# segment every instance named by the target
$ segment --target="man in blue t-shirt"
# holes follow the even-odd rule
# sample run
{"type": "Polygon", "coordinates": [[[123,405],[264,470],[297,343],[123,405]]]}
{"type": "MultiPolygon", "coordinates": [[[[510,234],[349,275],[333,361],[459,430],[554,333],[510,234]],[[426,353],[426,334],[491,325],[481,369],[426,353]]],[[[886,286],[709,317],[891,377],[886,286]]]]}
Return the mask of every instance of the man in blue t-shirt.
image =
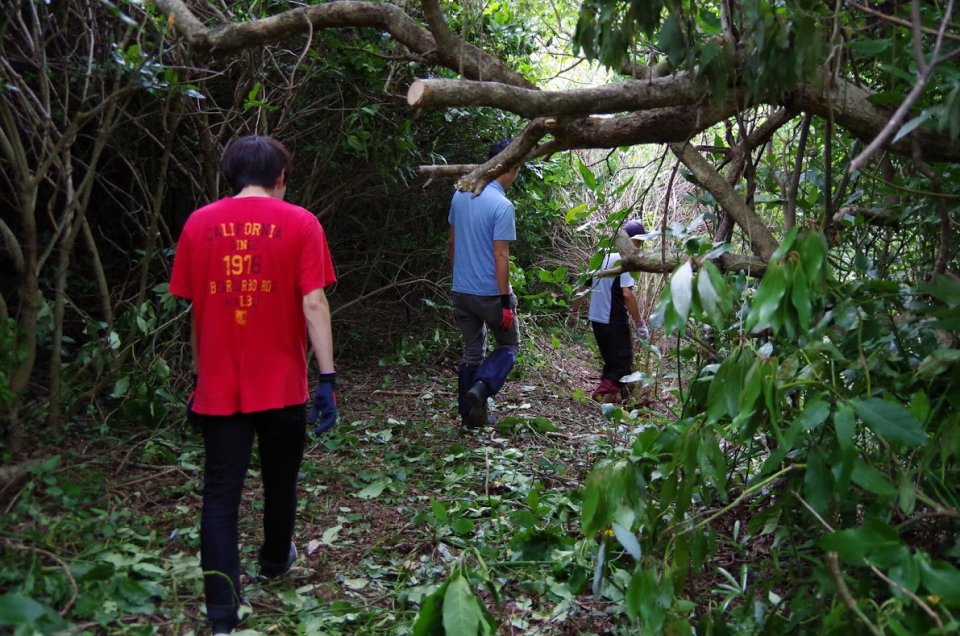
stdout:
{"type": "MultiPolygon", "coordinates": [[[[645,341],[649,336],[646,324],[641,317],[637,300],[633,290],[635,283],[631,273],[625,272],[615,277],[594,278],[581,291],[591,290],[589,317],[598,347],[604,362],[600,383],[592,394],[592,399],[603,402],[612,402],[626,397],[626,390],[621,378],[633,373],[633,350],[630,325],[628,318],[632,318],[638,339],[645,341]]],[[[647,232],[641,221],[631,220],[623,226],[628,236],[637,240],[647,232]]],[[[605,257],[600,269],[605,270],[616,266],[622,258],[618,253],[612,252],[605,257]]],[[[581,297],[571,305],[569,326],[575,326],[581,297]]]]}
{"type": "MultiPolygon", "coordinates": [[[[479,195],[458,191],[453,195],[449,213],[449,254],[453,269],[452,295],[456,321],[462,335],[464,350],[458,372],[459,413],[464,427],[473,428],[496,423],[487,410],[487,398],[500,390],[515,361],[520,341],[516,310],[517,300],[509,285],[509,242],[516,239],[514,205],[506,198],[505,193],[517,176],[519,168],[514,167],[488,184],[479,195]],[[487,330],[495,337],[497,348],[485,358],[487,330]]],[[[507,147],[512,139],[504,139],[492,145],[489,152],[490,159],[507,147]]]]}

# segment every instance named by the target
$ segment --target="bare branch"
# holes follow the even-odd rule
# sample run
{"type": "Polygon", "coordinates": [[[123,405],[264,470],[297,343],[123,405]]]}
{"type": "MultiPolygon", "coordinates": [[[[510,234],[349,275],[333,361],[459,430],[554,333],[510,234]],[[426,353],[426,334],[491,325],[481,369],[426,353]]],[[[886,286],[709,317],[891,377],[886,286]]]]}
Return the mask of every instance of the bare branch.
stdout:
{"type": "MultiPolygon", "coordinates": [[[[850,172],[861,170],[869,159],[881,149],[901,128],[904,119],[920,96],[938,64],[943,61],[938,57],[945,31],[951,19],[954,0],[948,0],[937,36],[929,64],[923,63],[922,56],[919,62],[921,66],[921,72],[913,87],[906,97],[877,136],[873,140],[851,163],[849,168],[850,172]]],[[[914,35],[915,41],[919,38],[919,26],[916,26],[914,35]]],[[[914,11],[914,21],[919,21],[918,11],[914,11]]]]}
{"type": "Polygon", "coordinates": [[[701,186],[713,194],[721,206],[743,230],[750,242],[752,251],[764,261],[768,261],[779,244],[771,232],[754,211],[750,209],[727,181],[689,144],[669,144],[670,149],[691,171],[701,186]]]}

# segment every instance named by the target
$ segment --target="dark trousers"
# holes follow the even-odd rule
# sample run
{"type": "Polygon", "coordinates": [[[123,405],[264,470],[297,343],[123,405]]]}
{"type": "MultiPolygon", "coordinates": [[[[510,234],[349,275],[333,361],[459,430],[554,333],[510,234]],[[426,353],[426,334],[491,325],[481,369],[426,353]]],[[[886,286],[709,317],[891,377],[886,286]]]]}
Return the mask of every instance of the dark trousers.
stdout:
{"type": "Polygon", "coordinates": [[[610,379],[621,387],[620,378],[633,373],[633,354],[632,341],[629,324],[605,324],[592,321],[593,330],[604,364],[601,377],[610,379]]]}
{"type": "Polygon", "coordinates": [[[240,599],[240,564],[238,544],[238,514],[244,480],[251,458],[253,439],[257,436],[264,493],[263,527],[264,541],[260,551],[260,560],[281,563],[286,560],[293,533],[297,502],[297,479],[305,444],[305,409],[303,404],[279,409],[226,416],[194,415],[203,433],[205,452],[201,522],[201,560],[208,617],[212,621],[235,622],[240,599]]]}
{"type": "MultiPolygon", "coordinates": [[[[479,296],[453,292],[452,297],[456,323],[461,332],[464,348],[458,374],[459,401],[458,410],[462,416],[470,412],[470,406],[466,398],[466,393],[476,381],[484,381],[491,395],[498,393],[515,363],[520,342],[519,323],[516,316],[509,330],[501,330],[502,308],[500,296],[479,296]],[[492,334],[498,347],[490,355],[486,355],[488,333],[492,334]]],[[[516,308],[517,300],[515,295],[511,295],[511,307],[516,308]]]]}

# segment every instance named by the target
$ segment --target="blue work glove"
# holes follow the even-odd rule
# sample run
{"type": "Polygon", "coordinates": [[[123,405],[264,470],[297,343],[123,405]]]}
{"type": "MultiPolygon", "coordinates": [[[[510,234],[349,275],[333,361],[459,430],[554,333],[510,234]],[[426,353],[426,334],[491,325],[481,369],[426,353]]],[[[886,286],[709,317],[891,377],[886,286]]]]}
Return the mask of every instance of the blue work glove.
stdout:
{"type": "Polygon", "coordinates": [[[314,432],[318,435],[331,428],[337,420],[336,392],[336,373],[328,373],[319,375],[319,384],[314,393],[314,398],[307,419],[308,424],[315,425],[314,432]]]}

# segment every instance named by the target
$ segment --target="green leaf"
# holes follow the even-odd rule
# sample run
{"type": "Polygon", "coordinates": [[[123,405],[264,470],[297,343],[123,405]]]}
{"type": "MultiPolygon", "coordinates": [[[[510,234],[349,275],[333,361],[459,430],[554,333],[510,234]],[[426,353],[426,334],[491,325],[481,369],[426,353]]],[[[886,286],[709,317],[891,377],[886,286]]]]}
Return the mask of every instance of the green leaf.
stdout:
{"type": "Polygon", "coordinates": [[[612,527],[615,535],[619,542],[636,561],[640,561],[642,554],[641,547],[635,534],[628,529],[615,522],[612,527]]]}
{"type": "Polygon", "coordinates": [[[719,297],[717,291],[713,288],[712,280],[706,269],[701,269],[697,274],[696,278],[697,282],[697,293],[699,301],[704,310],[710,318],[718,322],[721,318],[719,308],[719,297]]]}
{"type": "Polygon", "coordinates": [[[850,47],[859,57],[866,58],[872,58],[888,50],[891,45],[890,41],[885,39],[859,39],[850,42],[850,47]]]}
{"type": "Polygon", "coordinates": [[[829,417],[831,409],[830,404],[817,398],[807,403],[803,411],[798,418],[801,424],[802,430],[806,432],[818,427],[829,417]]]}
{"type": "Polygon", "coordinates": [[[918,556],[919,564],[924,587],[932,594],[940,596],[943,601],[952,603],[960,601],[960,572],[948,562],[942,561],[929,562],[927,558],[918,556]]]}
{"type": "Polygon", "coordinates": [[[591,210],[584,202],[567,211],[565,215],[565,223],[570,224],[578,223],[590,214],[591,210]]]}
{"type": "Polygon", "coordinates": [[[788,284],[785,269],[779,266],[771,265],[762,279],[758,290],[753,300],[751,308],[744,325],[747,329],[753,331],[760,331],[769,326],[772,318],[780,306],[780,302],[786,294],[788,284]]]}
{"type": "Polygon", "coordinates": [[[906,446],[923,446],[927,441],[927,437],[920,422],[903,406],[899,403],[878,398],[852,399],[851,404],[865,424],[878,435],[890,441],[902,444],[906,446]]]}
{"type": "Polygon", "coordinates": [[[0,625],[16,626],[21,625],[25,626],[34,624],[39,619],[50,611],[44,606],[31,598],[15,593],[8,593],[0,596],[0,625]]]}
{"type": "Polygon", "coordinates": [[[578,159],[577,162],[577,168],[586,186],[592,191],[597,191],[597,178],[588,166],[578,159]]]}
{"type": "Polygon", "coordinates": [[[960,361],[960,350],[954,349],[936,349],[921,362],[917,368],[916,375],[919,379],[932,380],[949,371],[960,361]]]}
{"type": "Polygon", "coordinates": [[[472,636],[479,633],[483,617],[479,605],[479,601],[473,593],[465,576],[458,571],[451,579],[443,599],[443,626],[447,635],[455,635],[472,636]]]}
{"type": "Polygon", "coordinates": [[[657,589],[655,573],[651,570],[639,570],[634,573],[629,582],[625,600],[627,612],[631,619],[636,620],[641,617],[649,616],[656,611],[655,599],[657,589]]]}
{"type": "Polygon", "coordinates": [[[457,518],[451,525],[451,527],[457,534],[462,536],[470,534],[475,529],[475,524],[471,519],[465,518],[457,518]]]}
{"type": "Polygon", "coordinates": [[[823,536],[818,543],[823,550],[836,553],[845,562],[856,565],[862,565],[864,558],[873,553],[900,548],[902,544],[895,530],[887,524],[869,518],[861,528],[842,530],[823,536]]]}
{"type": "Polygon", "coordinates": [[[799,267],[795,269],[791,289],[791,302],[796,310],[800,329],[805,331],[809,329],[812,312],[812,306],[807,278],[803,267],[799,267]]]}
{"type": "Polygon", "coordinates": [[[902,480],[898,489],[898,506],[905,515],[912,515],[916,504],[916,489],[913,483],[908,479],[902,480]]]}
{"type": "Polygon", "coordinates": [[[905,123],[900,129],[894,137],[892,143],[895,143],[910,133],[926,121],[930,116],[932,111],[924,110],[921,114],[905,123]]]}
{"type": "Polygon", "coordinates": [[[413,636],[443,636],[443,628],[441,607],[447,589],[449,584],[449,580],[442,584],[439,588],[423,600],[421,607],[413,626],[413,636]]]}
{"type": "Polygon", "coordinates": [[[813,451],[808,457],[806,471],[804,478],[804,495],[811,507],[819,513],[823,513],[828,506],[833,490],[833,475],[818,452],[813,451]]]}
{"type": "Polygon", "coordinates": [[[123,376],[117,380],[110,395],[111,398],[120,398],[127,394],[130,386],[130,376],[123,376]]]}
{"type": "Polygon", "coordinates": [[[391,482],[390,478],[385,478],[374,482],[354,494],[355,497],[366,500],[373,499],[379,496],[391,482]]]}
{"type": "Polygon", "coordinates": [[[847,450],[852,448],[853,440],[856,430],[856,423],[853,410],[848,404],[840,404],[833,418],[835,431],[838,443],[842,450],[847,450]]]}
{"type": "Polygon", "coordinates": [[[787,233],[778,247],[771,256],[770,261],[771,264],[779,262],[789,251],[793,246],[799,233],[799,229],[796,225],[787,233]]]}
{"type": "Polygon", "coordinates": [[[587,482],[588,483],[583,496],[583,501],[581,510],[583,531],[586,536],[592,536],[601,529],[605,524],[605,514],[603,503],[603,496],[596,477],[587,482]]]}
{"type": "Polygon", "coordinates": [[[692,298],[692,292],[693,272],[691,264],[688,260],[678,268],[671,278],[670,285],[670,295],[673,307],[682,323],[686,322],[688,317],[692,298]]]}
{"type": "Polygon", "coordinates": [[[857,458],[851,476],[852,481],[865,490],[885,498],[891,499],[897,496],[898,492],[881,472],[857,458]]]}

